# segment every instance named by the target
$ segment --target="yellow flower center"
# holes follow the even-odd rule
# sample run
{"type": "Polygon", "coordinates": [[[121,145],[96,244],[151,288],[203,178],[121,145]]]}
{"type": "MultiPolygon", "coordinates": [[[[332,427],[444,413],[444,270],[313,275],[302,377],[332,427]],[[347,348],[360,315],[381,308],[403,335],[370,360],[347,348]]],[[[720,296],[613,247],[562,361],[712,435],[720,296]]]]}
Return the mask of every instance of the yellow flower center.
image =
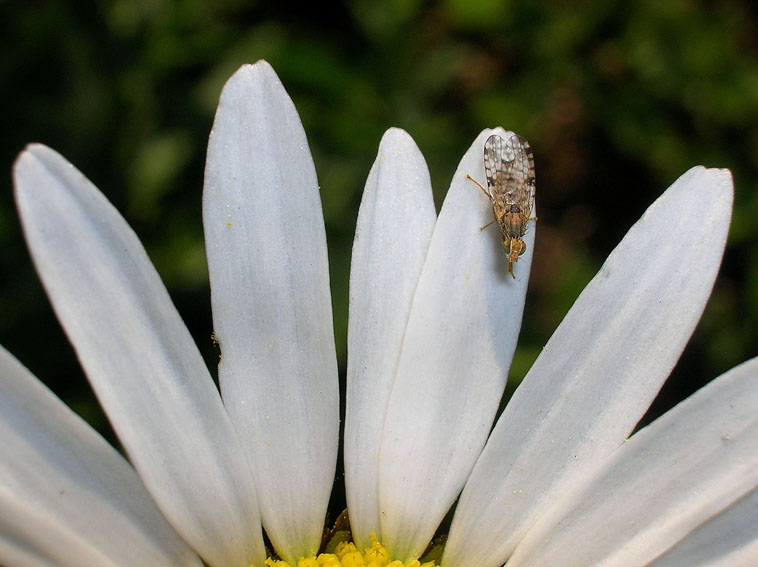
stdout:
{"type": "Polygon", "coordinates": [[[391,559],[386,549],[377,541],[376,536],[372,532],[371,537],[371,545],[362,552],[358,550],[354,543],[347,541],[340,541],[333,547],[333,551],[322,553],[315,557],[303,558],[299,559],[296,566],[284,561],[268,558],[265,563],[267,567],[435,567],[435,561],[421,562],[417,560],[405,562],[391,559]]]}

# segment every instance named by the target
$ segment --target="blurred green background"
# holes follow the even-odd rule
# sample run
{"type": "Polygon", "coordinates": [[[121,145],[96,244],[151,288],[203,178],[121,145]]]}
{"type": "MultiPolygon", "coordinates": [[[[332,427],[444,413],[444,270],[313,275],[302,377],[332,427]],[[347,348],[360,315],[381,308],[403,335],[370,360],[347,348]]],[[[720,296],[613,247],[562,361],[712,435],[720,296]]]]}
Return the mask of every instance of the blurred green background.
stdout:
{"type": "Polygon", "coordinates": [[[274,66],[301,115],[319,175],[328,234],[339,362],[344,375],[348,272],[353,231],[363,185],[384,129],[396,125],[409,131],[428,160],[439,207],[461,155],[482,128],[500,125],[526,136],[535,151],[540,224],[520,346],[511,372],[512,386],[520,380],[586,283],[645,208],[682,173],[695,164],[731,168],[736,186],[735,213],[722,270],[702,322],[649,417],[656,415],[724,371],[758,352],[758,7],[751,1],[542,2],[475,0],[310,3],[306,6],[229,0],[214,2],[154,0],[54,1],[0,2],[2,104],[4,120],[0,159],[7,172],[0,185],[0,341],[81,415],[112,439],[104,418],[53,315],[28,257],[13,203],[9,168],[26,142],[41,141],[60,151],[104,191],[139,234],[212,368],[215,361],[201,223],[201,194],[206,143],[222,84],[241,64],[265,58],[274,66]]]}

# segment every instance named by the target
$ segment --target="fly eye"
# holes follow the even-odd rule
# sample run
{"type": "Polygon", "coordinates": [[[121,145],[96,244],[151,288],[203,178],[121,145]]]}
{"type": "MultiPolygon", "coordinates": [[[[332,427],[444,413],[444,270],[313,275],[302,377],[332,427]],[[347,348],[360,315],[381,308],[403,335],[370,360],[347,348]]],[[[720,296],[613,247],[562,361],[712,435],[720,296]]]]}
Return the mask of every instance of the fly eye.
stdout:
{"type": "Polygon", "coordinates": [[[503,242],[503,247],[506,253],[510,253],[511,246],[511,242],[510,239],[504,239],[503,242]]]}
{"type": "Polygon", "coordinates": [[[524,254],[526,250],[527,247],[525,243],[522,241],[521,243],[520,250],[518,254],[520,256],[524,254]]]}

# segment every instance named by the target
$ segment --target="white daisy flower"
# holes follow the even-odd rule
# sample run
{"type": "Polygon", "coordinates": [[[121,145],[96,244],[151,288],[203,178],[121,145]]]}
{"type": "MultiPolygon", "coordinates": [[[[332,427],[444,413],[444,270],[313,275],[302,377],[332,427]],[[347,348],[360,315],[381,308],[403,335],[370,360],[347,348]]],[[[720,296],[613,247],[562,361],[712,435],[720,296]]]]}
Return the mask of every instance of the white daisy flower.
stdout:
{"type": "MultiPolygon", "coordinates": [[[[695,167],[674,183],[627,234],[562,322],[491,431],[518,337],[536,230],[531,222],[524,239],[527,247],[510,276],[497,229],[478,230],[493,218],[489,201],[465,176],[483,180],[482,145],[493,130],[483,132],[462,159],[439,216],[435,212],[427,167],[408,134],[391,128],[382,140],[361,204],[352,259],[344,461],[352,544],[331,545],[318,559],[338,452],[339,392],[328,277],[326,239],[315,171],[299,116],[270,65],[243,66],[224,87],[209,144],[203,205],[215,333],[221,349],[220,394],[137,237],[99,191],[65,159],[44,145],[30,145],[14,166],[17,203],[32,257],[54,308],[131,462],[124,459],[4,350],[0,353],[0,561],[4,565],[298,565],[417,565],[447,512],[458,501],[440,562],[446,567],[515,565],[748,565],[758,552],[758,359],[741,364],[627,440],[678,358],[702,312],[717,273],[731,216],[732,182],[728,171],[695,167]],[[273,549],[264,547],[263,529],[273,549]]],[[[440,560],[441,543],[421,560],[440,560]]]]}

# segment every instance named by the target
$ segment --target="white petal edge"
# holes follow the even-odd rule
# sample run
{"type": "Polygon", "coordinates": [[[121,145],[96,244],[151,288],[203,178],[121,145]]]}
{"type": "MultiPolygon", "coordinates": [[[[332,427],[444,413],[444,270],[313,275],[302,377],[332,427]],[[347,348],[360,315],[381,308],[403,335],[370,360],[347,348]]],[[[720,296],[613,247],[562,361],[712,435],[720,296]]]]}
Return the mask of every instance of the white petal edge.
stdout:
{"type": "Polygon", "coordinates": [[[292,561],[317,553],[336,466],[339,426],[339,397],[325,230],[316,174],[303,127],[292,102],[269,63],[262,61],[241,67],[227,82],[221,95],[208,146],[203,211],[212,296],[214,331],[222,352],[219,377],[224,402],[248,456],[255,477],[264,527],[280,557],[292,561]]]}
{"type": "Polygon", "coordinates": [[[697,530],[702,524],[736,504],[758,486],[758,359],[752,359],[724,374],[632,437],[592,474],[567,490],[563,498],[539,520],[517,547],[509,561],[509,566],[566,564],[615,566],[646,565],[697,530]]]}
{"type": "Polygon", "coordinates": [[[432,195],[431,181],[425,161],[414,141],[405,131],[394,128],[385,133],[367,180],[358,217],[351,261],[348,339],[348,356],[344,453],[346,494],[352,535],[359,549],[369,547],[371,532],[382,542],[378,500],[378,459],[386,407],[397,368],[411,304],[437,216],[432,195]]]}
{"type": "Polygon", "coordinates": [[[492,205],[476,185],[466,178],[467,174],[483,182],[483,142],[492,133],[509,136],[503,129],[483,131],[462,158],[438,218],[413,301],[398,369],[388,405],[379,461],[379,495],[383,542],[396,559],[415,559],[421,554],[462,487],[488,435],[504,388],[518,337],[532,256],[535,228],[531,222],[524,238],[528,249],[514,266],[515,280],[509,273],[497,225],[480,230],[492,220],[492,205]]]}
{"type": "Polygon", "coordinates": [[[38,272],[59,319],[73,345],[95,391],[141,479],[165,516],[182,537],[211,565],[255,563],[265,559],[255,491],[250,470],[217,391],[199,353],[137,237],[105,197],[82,174],[56,152],[42,145],[32,144],[20,156],[14,166],[16,198],[26,239],[38,272]]]}
{"type": "MultiPolygon", "coordinates": [[[[69,528],[65,522],[61,522],[30,506],[11,491],[0,487],[0,556],[1,564],[16,567],[79,567],[83,565],[96,565],[100,567],[118,567],[119,563],[115,563],[75,530],[69,528]]],[[[195,565],[202,565],[197,558],[195,565]]],[[[163,565],[174,565],[164,561],[163,565]]],[[[136,555],[142,555],[138,549],[136,555]]],[[[129,564],[127,560],[120,564],[129,564]]]]}
{"type": "Polygon", "coordinates": [[[753,567],[758,556],[758,486],[721,512],[703,523],[651,564],[651,567],[690,567],[695,564],[701,567],[753,567]]]}
{"type": "Polygon", "coordinates": [[[587,474],[630,434],[670,372],[701,315],[717,273],[728,232],[733,193],[729,171],[695,167],[679,178],[646,212],[615,249],[556,330],[502,414],[459,500],[443,559],[446,566],[473,565],[484,567],[502,565],[539,514],[575,479],[587,474]]]}
{"type": "Polygon", "coordinates": [[[0,466],[0,564],[11,565],[22,562],[12,554],[21,550],[33,556],[45,557],[62,565],[124,565],[129,563],[148,565],[201,565],[201,561],[179,537],[160,512],[129,464],[88,425],[69,409],[6,351],[0,346],[0,445],[3,451],[0,466]]]}

